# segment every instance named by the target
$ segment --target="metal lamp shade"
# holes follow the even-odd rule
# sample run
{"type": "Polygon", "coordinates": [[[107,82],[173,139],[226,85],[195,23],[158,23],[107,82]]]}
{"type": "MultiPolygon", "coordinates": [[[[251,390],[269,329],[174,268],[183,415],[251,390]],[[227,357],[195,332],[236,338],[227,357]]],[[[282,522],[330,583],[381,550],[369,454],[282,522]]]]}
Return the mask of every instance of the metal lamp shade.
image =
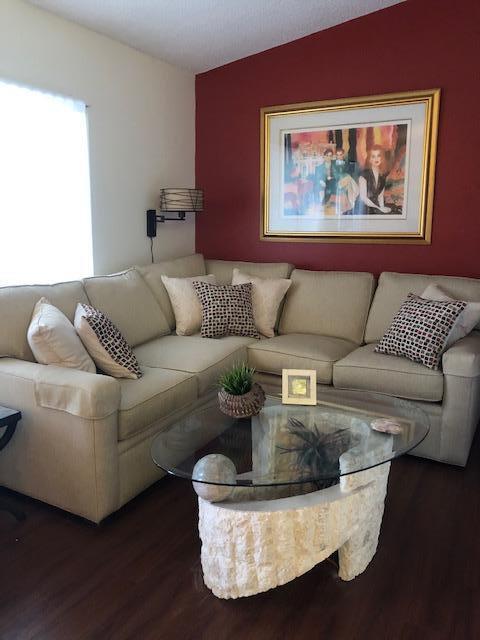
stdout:
{"type": "Polygon", "coordinates": [[[160,190],[160,202],[159,207],[160,211],[169,212],[199,212],[203,211],[203,193],[201,189],[177,188],[165,188],[160,190]]]}

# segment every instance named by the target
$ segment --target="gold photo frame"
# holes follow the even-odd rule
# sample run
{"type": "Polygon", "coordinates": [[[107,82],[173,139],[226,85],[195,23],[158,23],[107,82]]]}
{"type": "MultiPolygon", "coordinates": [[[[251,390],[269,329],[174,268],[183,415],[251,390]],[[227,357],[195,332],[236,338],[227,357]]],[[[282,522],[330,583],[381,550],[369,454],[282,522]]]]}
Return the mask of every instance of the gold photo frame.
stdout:
{"type": "Polygon", "coordinates": [[[316,370],[311,370],[282,369],[282,404],[310,405],[316,405],[317,401],[316,376],[316,370]]]}
{"type": "Polygon", "coordinates": [[[440,98],[440,89],[426,90],[267,107],[261,109],[261,239],[266,241],[431,244],[435,170],[440,98]]]}

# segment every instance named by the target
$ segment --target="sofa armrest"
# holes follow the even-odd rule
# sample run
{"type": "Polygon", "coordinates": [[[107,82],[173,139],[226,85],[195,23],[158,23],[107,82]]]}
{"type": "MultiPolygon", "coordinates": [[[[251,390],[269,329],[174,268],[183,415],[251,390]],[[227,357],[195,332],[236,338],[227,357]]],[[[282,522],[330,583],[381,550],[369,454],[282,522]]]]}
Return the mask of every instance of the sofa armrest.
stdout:
{"type": "Polygon", "coordinates": [[[444,375],[472,378],[480,376],[480,332],[474,331],[454,344],[443,355],[442,361],[443,367],[444,375]]]}
{"type": "Polygon", "coordinates": [[[14,436],[2,452],[0,464],[0,484],[92,520],[98,522],[120,506],[118,439],[118,411],[120,395],[119,381],[107,376],[2,357],[0,361],[0,404],[21,410],[22,417],[14,436]]]}
{"type": "Polygon", "coordinates": [[[442,410],[439,459],[449,463],[464,466],[467,461],[471,445],[480,416],[480,333],[475,331],[458,341],[443,354],[444,394],[442,405],[442,410]]]}
{"type": "MultiPolygon", "coordinates": [[[[60,410],[79,417],[89,419],[102,419],[118,411],[120,400],[120,386],[117,380],[108,376],[90,373],[78,370],[49,365],[44,365],[15,359],[5,358],[0,360],[0,374],[31,381],[34,386],[35,398],[38,405],[45,408],[60,410]]],[[[1,400],[8,404],[8,397],[1,400]]]]}

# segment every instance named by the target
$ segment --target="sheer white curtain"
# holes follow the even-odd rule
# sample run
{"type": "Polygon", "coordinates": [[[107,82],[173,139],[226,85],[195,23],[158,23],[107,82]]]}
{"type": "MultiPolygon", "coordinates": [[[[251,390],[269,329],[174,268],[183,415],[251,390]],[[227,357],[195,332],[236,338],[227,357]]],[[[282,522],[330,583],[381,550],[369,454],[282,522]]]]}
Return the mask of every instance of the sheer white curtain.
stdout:
{"type": "Polygon", "coordinates": [[[86,106],[82,102],[13,84],[0,80],[0,285],[50,283],[81,278],[93,274],[90,192],[86,106]]]}

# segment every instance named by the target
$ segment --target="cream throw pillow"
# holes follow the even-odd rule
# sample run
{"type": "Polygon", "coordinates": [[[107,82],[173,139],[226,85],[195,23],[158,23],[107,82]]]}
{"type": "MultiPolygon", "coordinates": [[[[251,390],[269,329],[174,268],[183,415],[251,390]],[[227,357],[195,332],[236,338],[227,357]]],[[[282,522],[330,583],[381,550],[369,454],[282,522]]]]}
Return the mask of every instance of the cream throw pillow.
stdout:
{"type": "Polygon", "coordinates": [[[162,281],[168,293],[175,317],[176,323],[176,331],[177,335],[191,335],[199,332],[202,324],[202,307],[193,285],[193,281],[197,281],[212,284],[216,284],[216,276],[212,274],[208,275],[180,278],[175,278],[161,275],[162,281]]]}
{"type": "MultiPolygon", "coordinates": [[[[448,337],[445,348],[446,350],[457,341],[470,333],[475,327],[480,320],[480,302],[470,302],[466,301],[467,305],[458,318],[448,337]]],[[[438,301],[455,301],[455,299],[448,296],[442,288],[435,284],[430,284],[421,295],[421,298],[438,301]]]]}
{"type": "Polygon", "coordinates": [[[274,337],[275,333],[274,329],[280,305],[291,284],[291,280],[287,279],[263,278],[252,276],[242,272],[237,268],[233,269],[232,284],[236,285],[248,283],[252,283],[252,291],[253,313],[255,324],[259,332],[266,337],[274,337]]]}
{"type": "Polygon", "coordinates": [[[74,321],[75,328],[83,343],[99,369],[106,374],[116,378],[139,379],[142,374],[136,358],[132,350],[119,330],[107,316],[99,310],[87,304],[78,303],[74,321]]]}
{"type": "Polygon", "coordinates": [[[82,343],[69,319],[57,308],[44,297],[36,303],[27,333],[27,340],[35,358],[38,363],[76,369],[96,374],[96,367],[82,343]]]}

